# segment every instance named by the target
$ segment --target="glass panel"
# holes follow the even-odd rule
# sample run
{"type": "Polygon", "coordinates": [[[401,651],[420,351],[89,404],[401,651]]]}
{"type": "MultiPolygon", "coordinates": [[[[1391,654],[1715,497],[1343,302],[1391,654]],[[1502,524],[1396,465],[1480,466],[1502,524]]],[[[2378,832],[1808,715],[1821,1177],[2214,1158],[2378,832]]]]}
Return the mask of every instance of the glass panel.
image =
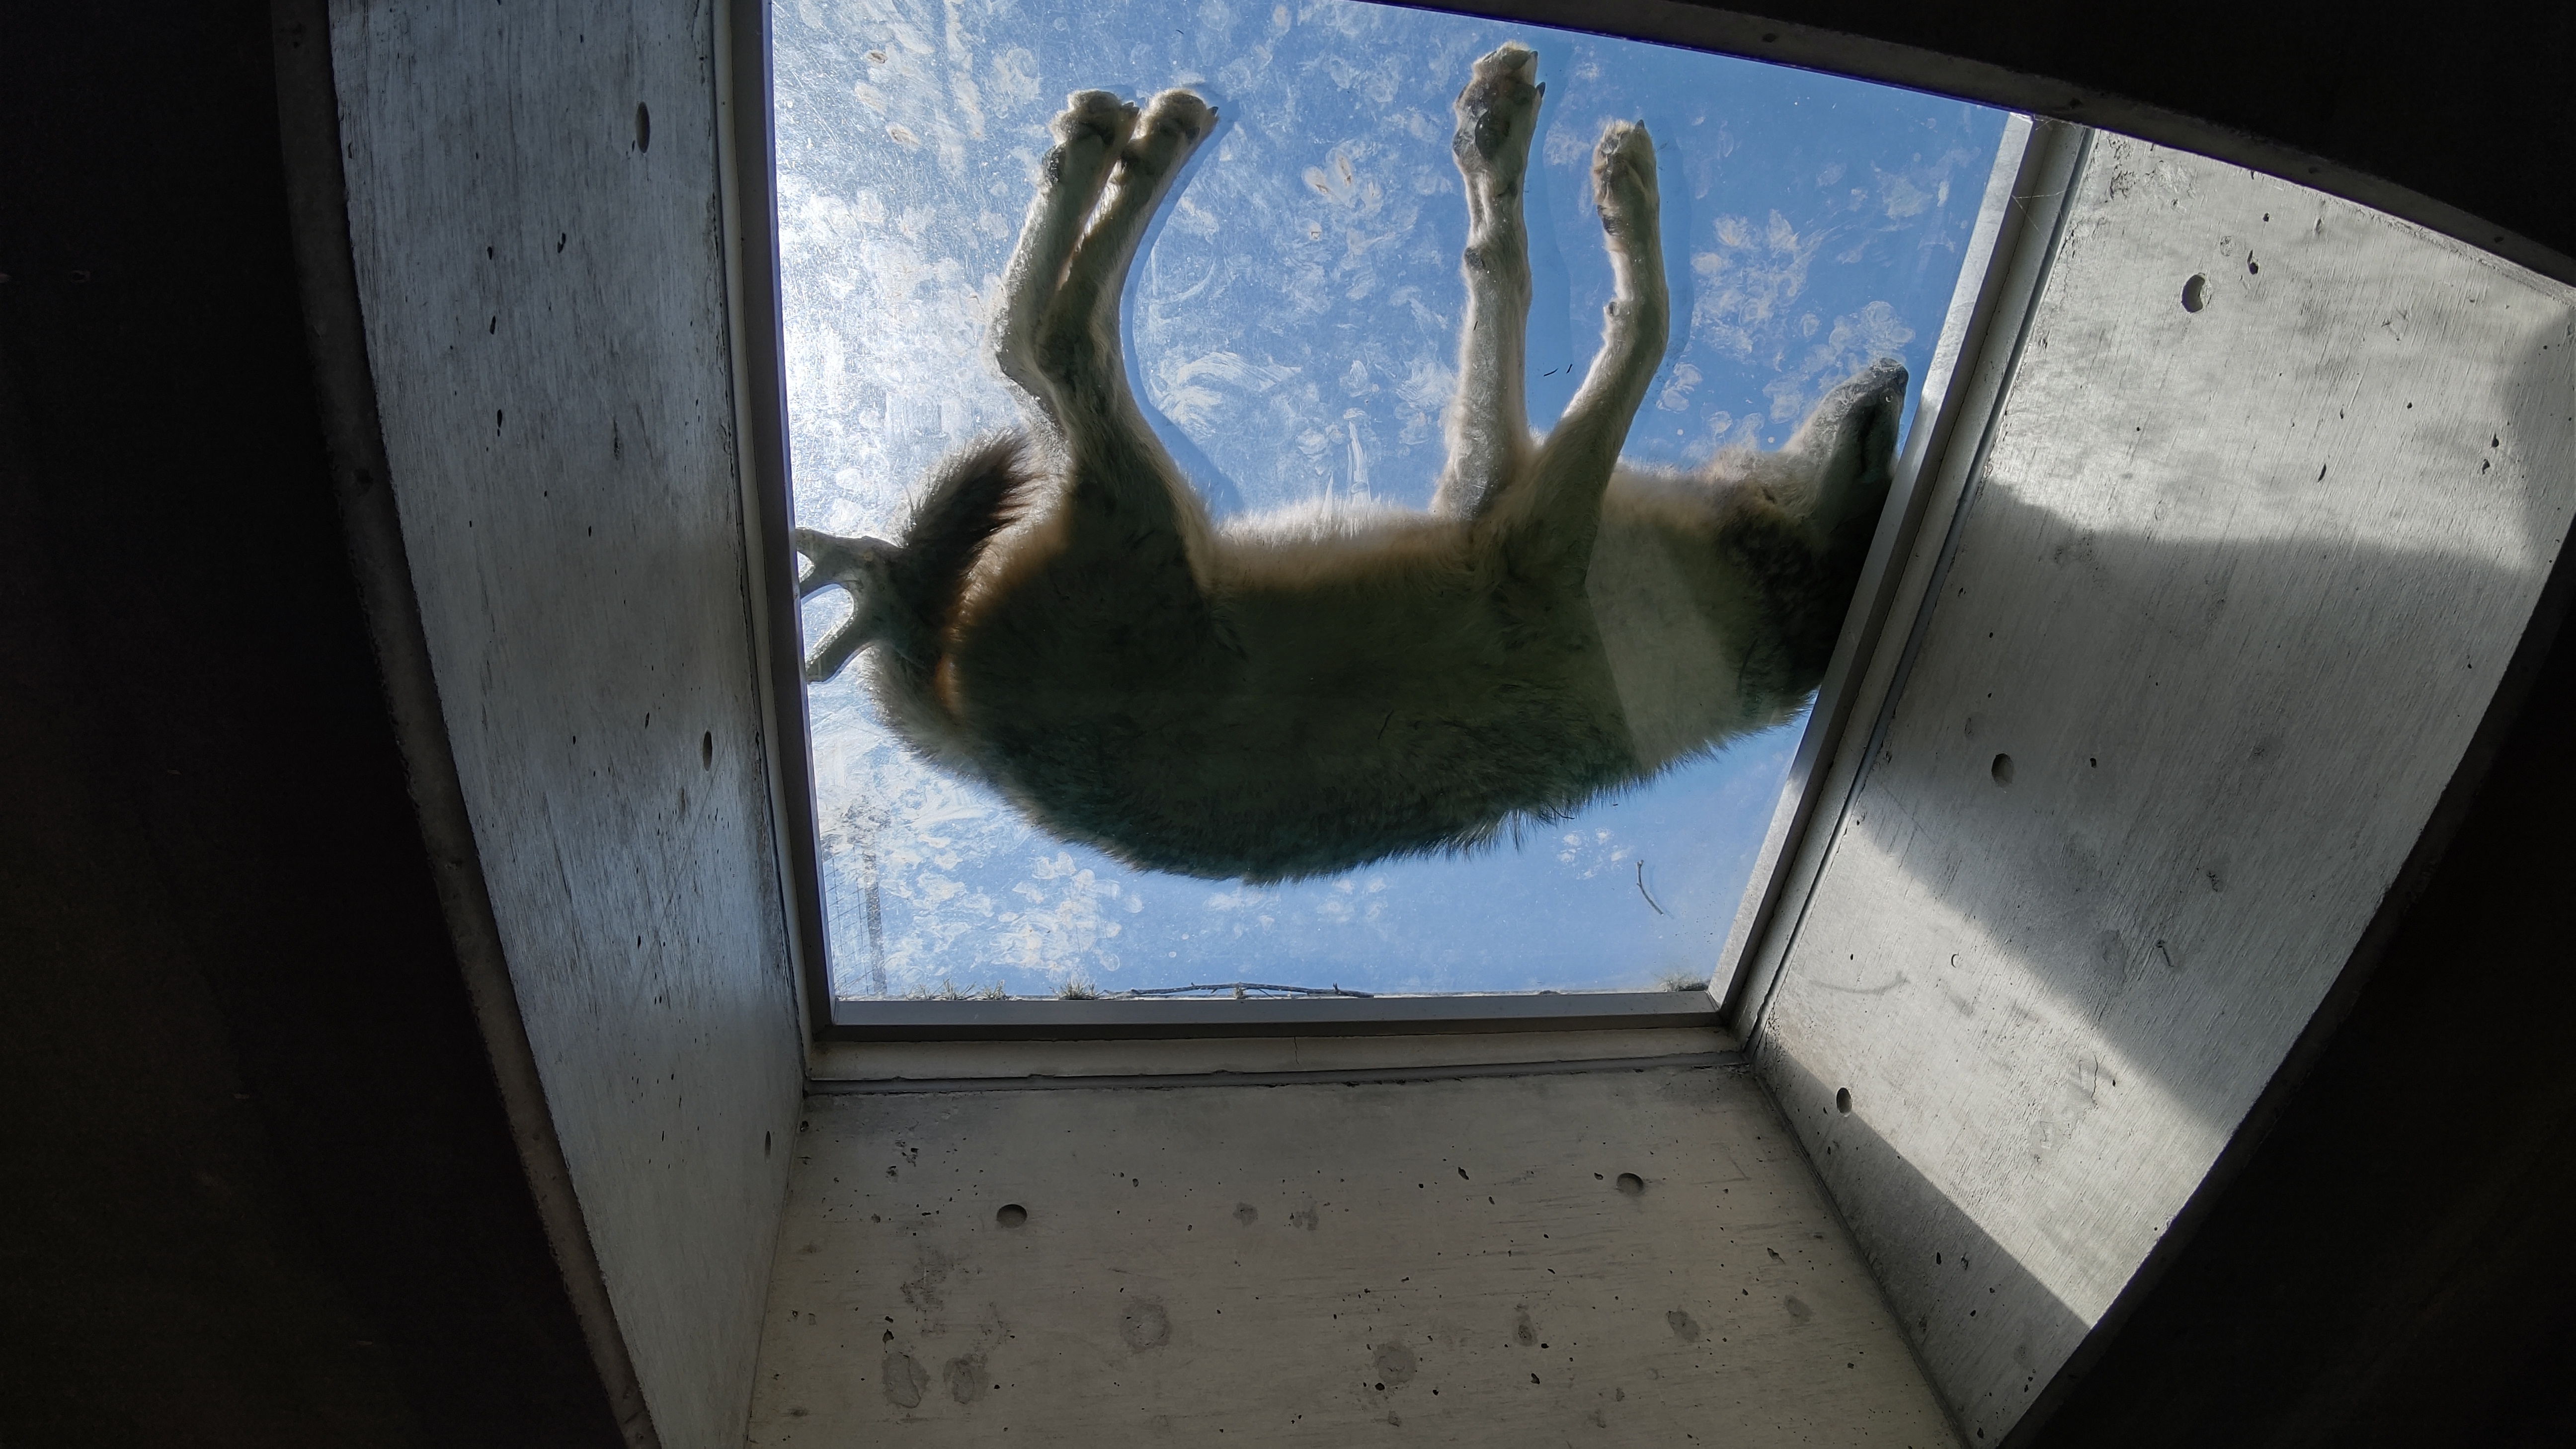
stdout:
{"type": "MultiPolygon", "coordinates": [[[[1592,361],[1612,280],[1588,177],[1594,143],[1609,118],[1643,119],[1655,140],[1672,339],[1625,444],[1633,462],[1695,468],[1723,447],[1777,448],[1831,387],[1883,355],[1920,375],[1946,308],[2004,121],[2003,113],[1897,90],[1644,44],[1342,0],[1274,7],[1209,0],[886,0],[834,5],[798,0],[775,11],[779,217],[796,520],[831,535],[897,537],[928,469],[963,442],[1021,420],[983,340],[1058,111],[1070,91],[1099,87],[1138,102],[1163,87],[1190,86],[1222,114],[1140,247],[1126,294],[1127,375],[1149,423],[1220,520],[1298,504],[1427,506],[1445,456],[1441,420],[1458,377],[1467,205],[1450,149],[1452,103],[1477,57],[1512,38],[1533,46],[1545,82],[1525,186],[1532,284],[1525,397],[1533,427],[1552,424],[1592,361]]],[[[840,997],[1148,991],[1234,981],[1374,993],[1618,989],[1703,983],[1730,925],[1804,717],[1741,737],[1557,819],[1523,818],[1468,854],[1381,860],[1319,879],[1270,886],[1137,869],[1036,827],[992,789],[923,762],[890,732],[856,664],[808,692],[832,978],[840,997]]],[[[832,587],[806,601],[809,650],[849,616],[848,595],[832,587]]]]}

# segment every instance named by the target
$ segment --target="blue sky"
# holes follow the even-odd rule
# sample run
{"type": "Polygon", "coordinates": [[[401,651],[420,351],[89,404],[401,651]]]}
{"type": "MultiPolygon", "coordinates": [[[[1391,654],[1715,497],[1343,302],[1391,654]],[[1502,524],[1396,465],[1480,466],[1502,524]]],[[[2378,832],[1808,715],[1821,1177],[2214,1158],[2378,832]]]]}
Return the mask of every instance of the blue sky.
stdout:
{"type": "MultiPolygon", "coordinates": [[[[1583,177],[1603,121],[1642,118],[1656,139],[1674,340],[1627,444],[1631,458],[1692,464],[1725,445],[1777,446],[1821,392],[1878,354],[1901,356],[1919,379],[1947,305],[2005,118],[1994,110],[1776,67],[1534,27],[1328,0],[1318,3],[792,0],[775,7],[781,247],[796,517],[837,534],[892,533],[915,480],[949,446],[1017,416],[981,355],[984,320],[1028,200],[1049,121],[1070,90],[1196,88],[1223,115],[1138,260],[1129,288],[1128,368],[1150,419],[1219,516],[1327,496],[1423,504],[1441,461],[1439,417],[1453,383],[1465,209],[1448,151],[1449,104],[1475,57],[1512,37],[1534,46],[1547,87],[1528,190],[1533,271],[1529,403],[1534,425],[1554,419],[1590,360],[1610,279],[1583,177]]],[[[842,996],[987,989],[1052,996],[1070,979],[1107,991],[1244,980],[1386,992],[1629,989],[1708,972],[1733,916],[1800,726],[1747,738],[1648,785],[1464,859],[1393,862],[1298,886],[1256,888],[1138,872],[1032,829],[995,796],[911,761],[874,717],[852,671],[809,692],[833,982],[842,996]]],[[[835,591],[808,603],[809,640],[847,610],[835,591]]]]}

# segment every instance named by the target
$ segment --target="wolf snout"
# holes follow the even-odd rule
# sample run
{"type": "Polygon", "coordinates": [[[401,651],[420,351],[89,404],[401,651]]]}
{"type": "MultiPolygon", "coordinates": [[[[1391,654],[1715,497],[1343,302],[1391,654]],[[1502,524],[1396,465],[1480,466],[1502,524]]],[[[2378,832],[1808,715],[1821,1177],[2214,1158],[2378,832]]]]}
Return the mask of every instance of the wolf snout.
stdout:
{"type": "Polygon", "coordinates": [[[1910,376],[1905,364],[1892,357],[1883,357],[1872,362],[1827,393],[1817,406],[1816,421],[1836,431],[1870,426],[1870,420],[1883,415],[1887,426],[1891,427],[1902,410],[1910,376]]]}
{"type": "Polygon", "coordinates": [[[1902,362],[1892,357],[1881,357],[1867,366],[1847,383],[1855,402],[1892,398],[1901,399],[1910,379],[1909,371],[1902,362]]]}

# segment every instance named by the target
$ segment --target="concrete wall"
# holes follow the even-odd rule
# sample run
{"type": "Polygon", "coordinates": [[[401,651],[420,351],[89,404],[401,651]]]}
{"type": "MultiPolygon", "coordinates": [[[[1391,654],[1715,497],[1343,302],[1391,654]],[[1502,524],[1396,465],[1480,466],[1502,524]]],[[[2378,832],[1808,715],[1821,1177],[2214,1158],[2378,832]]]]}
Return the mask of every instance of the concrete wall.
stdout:
{"type": "Polygon", "coordinates": [[[797,1009],[774,856],[736,457],[720,197],[715,15],[704,5],[481,7],[348,2],[331,11],[350,236],[389,474],[446,733],[519,1020],[614,1319],[604,1361],[625,1354],[660,1443],[677,1447],[739,1443],[801,1072],[797,1009]]]}
{"type": "Polygon", "coordinates": [[[763,1445],[1224,1444],[1347,1446],[1360,1443],[1945,1446],[1956,1443],[1867,1270],[1762,1090],[1738,1068],[1601,1066],[1571,1073],[1389,1083],[921,1091],[908,1088],[808,1098],[766,1328],[751,1442],[763,1445]]]}
{"type": "Polygon", "coordinates": [[[1951,553],[1915,585],[1932,610],[1873,739],[1853,731],[1866,772],[1833,830],[1756,1042],[1757,1058],[1947,1398],[1974,1435],[1998,1440],[2109,1306],[2191,1196],[2355,950],[2459,764],[2563,543],[2576,483],[2576,333],[2565,292],[2404,224],[2240,169],[2106,135],[2098,138],[1951,553]]]}

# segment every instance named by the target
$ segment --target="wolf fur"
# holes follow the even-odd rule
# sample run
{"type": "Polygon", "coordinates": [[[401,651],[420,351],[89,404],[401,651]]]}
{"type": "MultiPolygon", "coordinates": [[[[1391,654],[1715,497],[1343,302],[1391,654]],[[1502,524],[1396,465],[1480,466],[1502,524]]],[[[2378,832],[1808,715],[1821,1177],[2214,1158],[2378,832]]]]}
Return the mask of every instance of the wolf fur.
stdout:
{"type": "Polygon", "coordinates": [[[1834,390],[1779,452],[1729,451],[1693,474],[1624,466],[1616,456],[1668,340],[1653,147],[1642,125],[1614,122],[1599,137],[1591,175],[1615,283],[1598,356],[1554,431],[1534,437],[1524,416],[1524,335],[1530,292],[1521,189],[1540,99],[1534,52],[1511,43],[1480,59],[1456,103],[1454,151],[1470,210],[1459,391],[1445,418],[1448,458],[1429,511],[1350,503],[1212,522],[1128,394],[1119,339],[1120,293],[1139,238],[1216,114],[1194,93],[1169,89],[1140,108],[1099,90],[1070,96],[1008,273],[990,339],[996,363],[1031,401],[1029,427],[965,447],[932,472],[899,543],[797,531],[802,594],[842,585],[855,609],[807,663],[809,679],[827,679],[867,648],[872,691],[895,731],[930,762],[991,784],[1047,829],[1147,869],[1266,882],[1336,872],[1385,857],[1474,846],[1516,818],[1555,816],[1729,739],[1788,719],[1821,679],[1888,484],[1905,371],[1882,360],[1834,390]]]}

